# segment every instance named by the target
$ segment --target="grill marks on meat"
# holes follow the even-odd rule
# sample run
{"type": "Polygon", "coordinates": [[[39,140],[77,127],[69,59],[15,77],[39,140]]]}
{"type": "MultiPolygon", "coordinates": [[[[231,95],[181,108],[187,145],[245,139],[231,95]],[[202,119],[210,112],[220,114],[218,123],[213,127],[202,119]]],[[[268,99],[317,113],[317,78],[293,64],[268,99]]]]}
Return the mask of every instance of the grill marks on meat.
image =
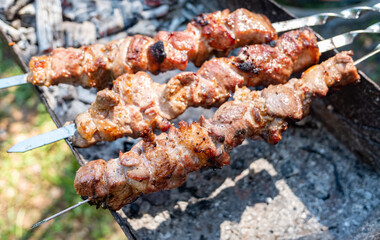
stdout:
{"type": "Polygon", "coordinates": [[[315,36],[309,29],[303,29],[286,33],[279,38],[278,42],[284,45],[289,45],[294,51],[288,50],[285,55],[279,48],[273,48],[267,45],[253,45],[243,48],[237,57],[211,59],[207,62],[195,73],[187,72],[181,73],[169,80],[167,84],[160,85],[152,81],[146,73],[128,74],[121,76],[114,81],[113,90],[105,89],[97,93],[97,98],[88,111],[79,115],[76,119],[77,132],[72,140],[75,145],[81,147],[86,147],[100,141],[112,141],[123,136],[141,137],[151,129],[158,128],[165,132],[170,126],[167,120],[173,119],[180,115],[189,107],[217,107],[226,101],[235,90],[236,86],[253,86],[285,83],[293,71],[293,67],[304,68],[318,62],[319,53],[315,36]],[[315,58],[307,58],[308,61],[300,61],[296,54],[303,54],[305,51],[315,58]],[[287,44],[282,42],[298,37],[297,44],[287,44]]]}
{"type": "Polygon", "coordinates": [[[288,83],[270,87],[261,91],[251,91],[246,88],[239,89],[236,93],[233,101],[223,104],[217,111],[212,119],[208,120],[202,117],[199,122],[188,124],[181,121],[179,128],[171,127],[168,133],[163,133],[157,136],[153,135],[147,141],[141,141],[128,152],[120,155],[118,159],[113,159],[107,162],[100,160],[93,161],[80,168],[77,173],[74,184],[76,190],[81,196],[91,197],[91,203],[117,210],[142,194],[178,187],[186,181],[188,173],[207,167],[221,167],[228,164],[230,160],[229,153],[232,148],[241,144],[245,138],[261,138],[271,144],[275,144],[281,140],[283,131],[287,128],[286,119],[300,119],[306,115],[310,107],[312,96],[326,96],[329,87],[338,87],[353,83],[358,82],[359,76],[351,58],[352,52],[343,52],[319,65],[313,67],[304,73],[300,79],[291,79],[288,83]]]}
{"type": "Polygon", "coordinates": [[[86,88],[94,87],[100,89],[109,87],[114,79],[125,73],[134,73],[141,70],[156,73],[174,69],[184,70],[187,66],[188,62],[193,61],[198,67],[214,53],[226,56],[232,49],[255,43],[267,43],[278,38],[275,31],[268,19],[262,15],[252,13],[244,9],[239,9],[231,13],[227,10],[202,15],[189,23],[186,30],[178,32],[170,32],[160,31],[154,38],[138,35],[120,40],[113,41],[105,45],[97,44],[82,47],[78,49],[72,48],[57,48],[48,56],[33,57],[30,62],[28,80],[32,84],[49,86],[64,83],[75,85],[80,85],[86,88]]]}

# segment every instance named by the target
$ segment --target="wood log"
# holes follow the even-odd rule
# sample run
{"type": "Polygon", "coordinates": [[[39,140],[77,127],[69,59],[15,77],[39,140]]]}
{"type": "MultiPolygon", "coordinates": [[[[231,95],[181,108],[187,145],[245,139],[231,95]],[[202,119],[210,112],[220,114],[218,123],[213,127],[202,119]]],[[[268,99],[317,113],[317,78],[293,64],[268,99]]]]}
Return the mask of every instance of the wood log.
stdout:
{"type": "Polygon", "coordinates": [[[37,34],[39,50],[40,53],[48,52],[55,48],[64,46],[64,38],[62,24],[63,20],[62,15],[62,9],[60,0],[36,0],[36,12],[37,34]]]}

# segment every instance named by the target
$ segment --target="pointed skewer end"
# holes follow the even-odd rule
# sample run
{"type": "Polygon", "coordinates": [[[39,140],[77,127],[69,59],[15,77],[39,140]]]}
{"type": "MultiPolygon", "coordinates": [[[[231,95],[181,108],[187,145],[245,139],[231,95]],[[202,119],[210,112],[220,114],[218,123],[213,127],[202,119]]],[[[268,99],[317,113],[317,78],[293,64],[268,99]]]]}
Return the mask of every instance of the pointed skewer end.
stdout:
{"type": "Polygon", "coordinates": [[[372,56],[378,53],[379,51],[380,53],[380,44],[378,44],[373,51],[369,53],[361,58],[356,60],[354,63],[354,65],[356,65],[362,62],[372,56]]]}
{"type": "Polygon", "coordinates": [[[66,209],[65,209],[58,213],[53,215],[52,216],[45,219],[31,226],[30,230],[34,229],[42,224],[55,218],[69,211],[86,203],[90,201],[92,199],[90,198],[87,199],[72,206],[66,209]]]}

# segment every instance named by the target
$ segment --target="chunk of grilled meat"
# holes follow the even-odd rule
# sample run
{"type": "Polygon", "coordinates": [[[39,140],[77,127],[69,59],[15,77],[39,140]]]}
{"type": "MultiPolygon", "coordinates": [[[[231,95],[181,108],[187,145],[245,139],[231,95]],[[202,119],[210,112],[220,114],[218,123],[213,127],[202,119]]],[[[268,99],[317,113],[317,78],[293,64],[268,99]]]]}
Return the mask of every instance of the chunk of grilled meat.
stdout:
{"type": "Polygon", "coordinates": [[[221,167],[230,163],[229,153],[231,149],[241,144],[246,137],[254,139],[261,138],[271,144],[276,144],[281,140],[283,131],[287,129],[287,119],[302,119],[309,111],[312,96],[326,96],[329,87],[338,87],[358,82],[359,76],[351,58],[352,52],[342,52],[319,65],[312,67],[305,72],[300,79],[292,79],[284,85],[271,86],[261,91],[251,91],[246,88],[239,89],[236,93],[233,101],[227,102],[219,108],[212,119],[208,120],[202,117],[199,122],[188,124],[181,121],[179,128],[171,127],[168,133],[163,133],[157,136],[152,134],[147,140],[141,141],[128,152],[120,155],[118,159],[112,159],[107,162],[100,160],[90,162],[79,169],[76,176],[74,184],[77,193],[86,197],[91,197],[91,203],[116,210],[129,203],[140,195],[177,187],[184,183],[189,173],[205,167],[221,167]]]}
{"type": "Polygon", "coordinates": [[[138,35],[119,40],[113,41],[105,45],[97,44],[82,47],[78,49],[72,48],[60,48],[53,50],[51,55],[32,58],[29,65],[30,72],[28,76],[28,82],[37,85],[43,85],[48,86],[63,83],[82,86],[86,88],[92,87],[102,89],[110,86],[115,78],[125,73],[134,73],[141,70],[157,73],[173,69],[184,70],[190,60],[198,66],[206,60],[216,51],[220,55],[227,55],[232,49],[255,43],[268,43],[278,38],[270,22],[265,16],[253,13],[245,9],[239,9],[231,13],[227,10],[201,15],[188,24],[186,30],[177,32],[170,32],[160,31],[154,38],[138,35]]]}
{"type": "Polygon", "coordinates": [[[207,62],[195,73],[181,73],[169,80],[167,84],[160,84],[153,82],[148,74],[141,72],[123,75],[116,79],[112,90],[106,89],[98,92],[97,98],[88,111],[79,115],[75,120],[77,131],[72,140],[75,146],[86,147],[100,141],[112,141],[123,136],[140,137],[150,129],[158,128],[165,132],[170,126],[168,120],[173,119],[181,114],[189,107],[204,107],[208,108],[218,106],[225,102],[235,90],[236,86],[254,86],[284,83],[288,80],[294,69],[298,70],[317,63],[320,55],[318,50],[316,38],[310,29],[303,29],[285,33],[278,40],[278,47],[273,48],[267,45],[253,45],[243,48],[237,57],[211,59],[207,62]]]}

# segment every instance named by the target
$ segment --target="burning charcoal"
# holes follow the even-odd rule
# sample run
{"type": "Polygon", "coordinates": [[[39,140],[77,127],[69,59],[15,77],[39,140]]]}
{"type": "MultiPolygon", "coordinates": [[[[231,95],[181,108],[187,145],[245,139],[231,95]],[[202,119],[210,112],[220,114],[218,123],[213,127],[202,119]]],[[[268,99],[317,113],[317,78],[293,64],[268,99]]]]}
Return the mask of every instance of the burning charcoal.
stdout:
{"type": "Polygon", "coordinates": [[[157,7],[163,4],[171,4],[177,1],[175,0],[144,0],[144,4],[147,6],[152,7],[157,7]]]}
{"type": "Polygon", "coordinates": [[[114,40],[126,38],[128,35],[128,33],[123,31],[121,32],[119,32],[119,33],[108,36],[103,37],[97,40],[96,43],[105,44],[109,42],[114,40]]]}
{"type": "Polygon", "coordinates": [[[152,21],[144,20],[139,20],[138,23],[131,27],[132,28],[127,29],[128,34],[134,35],[137,34],[141,34],[145,35],[150,36],[154,35],[156,32],[157,26],[153,25],[155,21],[157,24],[157,21],[150,20],[152,21]]]}
{"type": "Polygon", "coordinates": [[[181,11],[181,14],[189,21],[191,21],[196,15],[192,13],[188,10],[187,11],[184,7],[181,11]]]}
{"type": "Polygon", "coordinates": [[[143,7],[140,1],[134,1],[132,2],[131,3],[131,12],[135,14],[138,14],[142,12],[143,11],[143,7]]]}
{"type": "Polygon", "coordinates": [[[64,22],[63,25],[64,32],[65,38],[65,46],[69,46],[78,47],[82,45],[87,45],[95,43],[96,39],[96,29],[95,24],[91,22],[86,21],[82,23],[68,22],[64,22]]]}
{"type": "MultiPolygon", "coordinates": [[[[35,28],[31,27],[27,28],[21,27],[20,30],[20,32],[24,34],[31,45],[36,45],[37,43],[37,36],[35,30],[35,28]]],[[[37,54],[37,50],[36,53],[34,54],[37,54]]]]}
{"type": "Polygon", "coordinates": [[[78,87],[77,89],[78,99],[84,103],[86,104],[90,104],[95,101],[96,97],[96,93],[95,89],[85,89],[81,87],[78,87]]]}
{"type": "Polygon", "coordinates": [[[90,20],[90,19],[98,14],[96,11],[96,5],[95,1],[90,0],[88,1],[65,0],[62,6],[63,6],[63,16],[68,19],[78,22],[82,22],[90,20]]]}
{"type": "Polygon", "coordinates": [[[12,6],[15,0],[4,0],[0,1],[0,13],[2,14],[10,8],[10,6],[12,6]]]}
{"type": "Polygon", "coordinates": [[[118,32],[124,29],[125,28],[124,19],[120,9],[114,9],[113,14],[108,16],[105,18],[99,21],[93,21],[96,25],[98,30],[98,34],[100,37],[107,36],[114,33],[118,32]]]}
{"type": "Polygon", "coordinates": [[[17,44],[20,49],[24,51],[27,49],[28,45],[29,45],[27,40],[25,39],[23,39],[19,41],[18,40],[17,44]]]}
{"type": "Polygon", "coordinates": [[[106,1],[100,0],[95,0],[96,7],[96,11],[98,14],[99,19],[103,19],[104,20],[108,19],[114,14],[113,12],[112,5],[112,1],[110,1],[104,0],[106,1]]]}
{"type": "Polygon", "coordinates": [[[27,15],[36,15],[36,10],[35,5],[31,3],[31,4],[26,5],[26,6],[21,9],[20,10],[18,13],[20,16],[27,15]]]}
{"type": "Polygon", "coordinates": [[[11,37],[12,41],[14,41],[16,42],[20,40],[20,32],[16,29],[10,26],[1,20],[0,21],[0,29],[6,33],[7,35],[11,37]]]}
{"type": "Polygon", "coordinates": [[[61,85],[59,85],[58,92],[57,91],[58,96],[57,97],[62,99],[65,100],[72,100],[77,98],[77,92],[74,86],[63,84],[61,85]]]}
{"type": "Polygon", "coordinates": [[[68,105],[65,103],[61,101],[57,101],[57,107],[58,108],[54,109],[54,111],[59,118],[62,119],[63,122],[65,122],[67,118],[66,119],[66,115],[68,111],[68,105]]]}
{"type": "Polygon", "coordinates": [[[34,31],[33,28],[25,28],[21,27],[19,30],[20,34],[20,41],[17,42],[17,45],[19,48],[23,53],[23,57],[27,60],[29,61],[32,56],[37,54],[38,50],[37,46],[36,45],[36,36],[34,31]]]}
{"type": "Polygon", "coordinates": [[[202,4],[197,4],[196,9],[197,7],[198,15],[206,11],[205,8],[206,7],[202,4]]]}
{"type": "Polygon", "coordinates": [[[119,152],[123,149],[124,149],[125,142],[132,142],[134,146],[136,142],[136,140],[129,138],[121,138],[117,140],[111,143],[112,142],[105,142],[99,143],[92,147],[88,148],[84,148],[78,149],[79,152],[85,156],[86,156],[86,159],[91,160],[102,158],[104,157],[105,155],[107,159],[116,158],[119,156],[119,152]]]}
{"type": "Polygon", "coordinates": [[[156,192],[151,194],[143,195],[142,198],[150,203],[155,206],[163,205],[166,202],[170,199],[170,195],[169,191],[159,191],[161,192],[156,192]]]}
{"type": "Polygon", "coordinates": [[[36,9],[34,4],[28,4],[19,11],[18,14],[20,15],[21,21],[21,25],[25,27],[34,26],[36,23],[36,9]]]}
{"type": "Polygon", "coordinates": [[[202,12],[198,12],[200,11],[192,4],[188,2],[188,3],[185,4],[186,9],[190,10],[194,15],[198,15],[202,12]]]}
{"type": "Polygon", "coordinates": [[[179,17],[174,17],[168,29],[168,31],[177,31],[178,27],[186,20],[183,16],[177,16],[179,17]]]}
{"type": "Polygon", "coordinates": [[[144,0],[144,4],[146,4],[148,6],[152,7],[156,7],[162,4],[162,1],[160,0],[144,0]]]}
{"type": "Polygon", "coordinates": [[[118,9],[120,10],[124,20],[124,24],[127,28],[135,24],[137,20],[136,16],[140,14],[143,10],[143,9],[142,5],[140,1],[135,1],[131,2],[127,1],[122,1],[124,2],[119,2],[116,9],[118,9]]]}
{"type": "Polygon", "coordinates": [[[68,111],[66,115],[65,116],[65,122],[69,121],[73,121],[77,115],[78,115],[83,112],[87,110],[89,106],[86,104],[78,100],[74,100],[70,102],[68,111]]]}
{"type": "Polygon", "coordinates": [[[62,25],[62,13],[61,2],[58,0],[47,1],[41,0],[37,0],[36,3],[37,15],[36,13],[37,32],[38,40],[39,52],[46,52],[58,47],[64,46],[64,39],[62,25]]]}
{"type": "Polygon", "coordinates": [[[10,9],[7,10],[6,15],[7,20],[13,20],[17,12],[23,7],[27,5],[30,1],[31,0],[18,0],[15,2],[16,1],[11,1],[16,3],[8,8],[10,9]]]}
{"type": "Polygon", "coordinates": [[[132,203],[131,205],[130,203],[129,210],[127,215],[129,218],[136,217],[137,217],[140,209],[140,206],[138,204],[134,203],[132,203]]]}
{"type": "Polygon", "coordinates": [[[11,22],[11,25],[12,27],[17,29],[21,27],[21,20],[19,19],[15,19],[15,20],[11,22]]]}
{"type": "Polygon", "coordinates": [[[169,11],[169,6],[167,5],[162,5],[158,7],[151,10],[147,10],[142,12],[141,15],[144,18],[142,19],[146,19],[159,18],[165,16],[169,11]]]}

